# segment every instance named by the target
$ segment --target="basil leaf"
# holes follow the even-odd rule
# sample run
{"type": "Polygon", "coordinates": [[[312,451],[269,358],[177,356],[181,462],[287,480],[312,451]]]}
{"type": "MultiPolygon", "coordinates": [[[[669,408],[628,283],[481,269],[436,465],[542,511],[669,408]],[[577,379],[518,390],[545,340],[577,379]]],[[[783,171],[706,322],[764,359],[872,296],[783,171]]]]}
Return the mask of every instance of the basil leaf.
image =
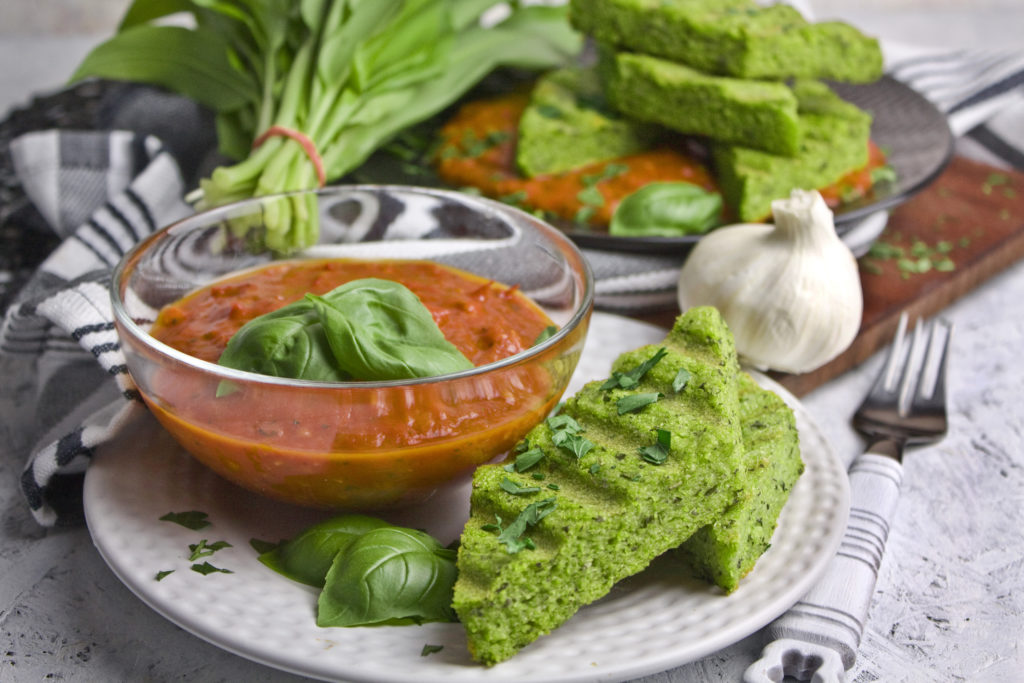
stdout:
{"type": "Polygon", "coordinates": [[[456,347],[446,340],[428,310],[414,293],[399,283],[388,280],[369,278],[350,282],[335,289],[322,297],[307,295],[316,310],[337,364],[343,371],[360,380],[383,380],[438,376],[472,368],[472,364],[456,347]]]}
{"type": "Polygon", "coordinates": [[[444,548],[425,532],[389,526],[370,531],[356,539],[345,552],[338,553],[327,575],[325,585],[318,601],[317,624],[322,627],[455,621],[451,605],[453,585],[456,577],[455,552],[444,548]]]}
{"type": "Polygon", "coordinates": [[[637,411],[648,405],[657,402],[662,396],[662,394],[655,392],[631,394],[619,399],[616,404],[619,415],[637,411]]]}
{"type": "MultiPolygon", "coordinates": [[[[321,296],[312,295],[249,321],[230,340],[218,362],[222,366],[273,376],[320,381],[383,380],[435,376],[472,368],[472,363],[447,341],[422,302],[405,286],[389,280],[369,278],[352,281],[321,296]]],[[[218,395],[230,393],[230,386],[218,388],[218,395]]]]}
{"type": "Polygon", "coordinates": [[[583,430],[576,420],[569,415],[565,414],[557,414],[547,418],[545,422],[553,432],[564,431],[575,434],[583,430]]]}
{"type": "Polygon", "coordinates": [[[155,580],[159,582],[168,576],[169,574],[174,573],[175,570],[162,570],[158,571],[154,577],[155,580]]]}
{"type": "MultiPolygon", "coordinates": [[[[271,376],[320,381],[344,381],[352,377],[337,366],[323,326],[312,303],[306,300],[300,300],[269,313],[250,320],[232,336],[217,363],[223,366],[271,376]]],[[[223,387],[218,390],[218,395],[224,395],[227,389],[223,387]]]]}
{"type": "Polygon", "coordinates": [[[696,185],[684,182],[661,182],[648,184],[623,199],[615,210],[609,228],[610,234],[618,236],[655,236],[674,237],[704,233],[721,222],[722,198],[720,194],[706,191],[696,185]]]}
{"type": "Polygon", "coordinates": [[[390,526],[387,522],[373,517],[352,514],[335,517],[305,529],[298,536],[275,547],[259,556],[260,562],[277,572],[291,579],[311,586],[322,587],[329,570],[336,556],[347,548],[358,538],[371,531],[390,526]]]}
{"type": "Polygon", "coordinates": [[[420,655],[422,657],[442,651],[444,646],[443,645],[425,644],[422,649],[420,655]]]}
{"type": "Polygon", "coordinates": [[[567,431],[557,431],[552,434],[552,440],[555,445],[570,451],[578,460],[583,457],[596,446],[584,437],[567,431]]]}

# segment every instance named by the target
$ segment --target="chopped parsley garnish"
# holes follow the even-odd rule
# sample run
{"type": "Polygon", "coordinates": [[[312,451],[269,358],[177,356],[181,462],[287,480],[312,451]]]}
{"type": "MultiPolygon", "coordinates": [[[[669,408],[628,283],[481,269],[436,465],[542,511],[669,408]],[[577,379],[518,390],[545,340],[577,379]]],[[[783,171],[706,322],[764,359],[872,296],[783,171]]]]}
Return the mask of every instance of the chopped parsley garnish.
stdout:
{"type": "Polygon", "coordinates": [[[658,401],[663,395],[657,392],[645,392],[643,393],[630,394],[619,399],[616,403],[617,410],[619,415],[635,412],[645,407],[658,401]]]}
{"type": "Polygon", "coordinates": [[[226,569],[216,567],[205,561],[203,564],[192,564],[191,569],[196,572],[204,575],[208,575],[214,573],[224,573],[228,574],[233,573],[233,571],[226,569]]]}
{"type": "Polygon", "coordinates": [[[539,480],[537,481],[543,480],[546,478],[544,473],[542,472],[535,472],[530,476],[535,480],[539,480]]]}
{"type": "Polygon", "coordinates": [[[218,550],[233,546],[225,541],[219,541],[209,544],[203,538],[198,544],[189,544],[189,548],[191,553],[188,559],[192,561],[214,554],[218,550]]]}
{"type": "Polygon", "coordinates": [[[560,490],[560,486],[554,483],[550,483],[546,485],[548,489],[556,491],[560,490]]]}
{"type": "Polygon", "coordinates": [[[518,454],[513,464],[513,470],[519,472],[523,472],[531,468],[540,462],[544,458],[545,454],[543,450],[539,448],[534,448],[525,452],[518,454]]]}
{"type": "Polygon", "coordinates": [[[599,207],[604,206],[605,199],[600,190],[596,186],[592,185],[586,187],[577,193],[576,197],[584,206],[599,207]]]}
{"type": "Polygon", "coordinates": [[[421,657],[425,657],[432,654],[442,651],[444,646],[442,645],[425,644],[422,649],[420,655],[421,657]]]}
{"type": "Polygon", "coordinates": [[[656,465],[664,464],[668,458],[670,448],[671,434],[668,430],[661,429],[657,429],[657,438],[654,444],[642,447],[639,449],[641,457],[649,463],[656,465]]]}
{"type": "Polygon", "coordinates": [[[535,111],[544,118],[555,119],[560,119],[564,118],[564,112],[559,108],[550,104],[540,104],[535,107],[535,111]]]}
{"type": "Polygon", "coordinates": [[[208,519],[208,514],[204,512],[192,510],[183,512],[170,512],[159,518],[162,521],[167,521],[175,523],[192,530],[199,530],[210,525],[208,519]]]}
{"type": "Polygon", "coordinates": [[[163,570],[156,573],[155,577],[154,577],[156,581],[161,581],[167,576],[176,570],[163,570]]]}
{"type": "Polygon", "coordinates": [[[672,384],[673,392],[678,393],[683,390],[691,378],[692,377],[691,373],[684,368],[680,368],[674,378],[672,384]]]}
{"type": "Polygon", "coordinates": [[[583,430],[576,420],[569,415],[563,414],[557,414],[549,417],[544,421],[553,432],[561,431],[565,431],[576,434],[583,430]]]}
{"type": "Polygon", "coordinates": [[[557,446],[573,453],[577,459],[582,459],[595,445],[591,442],[579,434],[564,430],[553,432],[552,437],[553,443],[557,446]]]}
{"type": "Polygon", "coordinates": [[[613,372],[611,377],[600,387],[603,390],[608,390],[616,388],[629,389],[634,388],[648,371],[654,367],[668,352],[663,346],[657,350],[652,356],[635,367],[625,372],[613,372]]]}
{"type": "MultiPolygon", "coordinates": [[[[545,517],[555,510],[557,506],[556,499],[552,497],[531,503],[519,514],[515,520],[500,532],[498,540],[506,545],[507,550],[511,554],[517,553],[524,549],[534,549],[536,544],[529,538],[524,538],[523,534],[529,529],[535,526],[545,517]]],[[[499,529],[501,521],[498,517],[499,529]]]]}
{"type": "Polygon", "coordinates": [[[592,475],[596,474],[600,471],[601,467],[600,463],[595,463],[590,466],[589,471],[592,475]]]}
{"type": "Polygon", "coordinates": [[[541,490],[540,487],[534,486],[526,487],[506,477],[504,477],[501,482],[500,485],[503,490],[513,495],[526,495],[535,493],[541,490]]]}

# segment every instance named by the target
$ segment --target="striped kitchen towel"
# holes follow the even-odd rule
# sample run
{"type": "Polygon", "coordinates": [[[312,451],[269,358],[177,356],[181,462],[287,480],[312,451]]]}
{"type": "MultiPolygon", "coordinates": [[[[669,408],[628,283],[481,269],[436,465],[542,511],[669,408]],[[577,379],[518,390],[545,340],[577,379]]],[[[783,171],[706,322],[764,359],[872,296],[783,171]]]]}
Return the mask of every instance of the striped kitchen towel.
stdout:
{"type": "MultiPolygon", "coordinates": [[[[12,143],[11,152],[21,183],[53,230],[64,238],[7,311],[0,330],[0,352],[35,367],[39,446],[32,452],[22,476],[22,488],[35,518],[45,526],[74,523],[81,519],[81,481],[95,449],[143,409],[125,368],[105,291],[111,268],[131,245],[160,226],[187,215],[192,209],[181,199],[188,189],[171,150],[182,143],[124,131],[102,132],[43,131],[25,135],[12,143]]],[[[1024,167],[1024,55],[979,51],[939,52],[884,45],[890,74],[915,88],[948,114],[952,130],[992,164],[1024,167]]],[[[606,310],[632,313],[674,306],[680,256],[586,251],[596,276],[597,305],[606,310]]],[[[193,135],[194,131],[179,129],[180,136],[193,135]]]]}

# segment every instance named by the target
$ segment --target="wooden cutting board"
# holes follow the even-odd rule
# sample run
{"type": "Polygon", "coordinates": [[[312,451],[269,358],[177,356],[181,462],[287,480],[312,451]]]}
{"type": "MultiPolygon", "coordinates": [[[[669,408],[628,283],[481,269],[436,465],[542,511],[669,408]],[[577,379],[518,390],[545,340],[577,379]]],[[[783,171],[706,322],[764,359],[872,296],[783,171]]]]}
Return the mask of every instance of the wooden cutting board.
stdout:
{"type": "MultiPolygon", "coordinates": [[[[860,331],[851,346],[833,361],[814,371],[798,375],[775,373],[774,378],[799,397],[859,364],[890,342],[902,311],[907,311],[911,321],[932,315],[995,274],[1024,257],[1024,173],[999,169],[957,156],[933,184],[892,212],[888,225],[869,254],[859,260],[865,306],[860,331]]],[[[678,310],[649,320],[668,326],[678,310]]]]}

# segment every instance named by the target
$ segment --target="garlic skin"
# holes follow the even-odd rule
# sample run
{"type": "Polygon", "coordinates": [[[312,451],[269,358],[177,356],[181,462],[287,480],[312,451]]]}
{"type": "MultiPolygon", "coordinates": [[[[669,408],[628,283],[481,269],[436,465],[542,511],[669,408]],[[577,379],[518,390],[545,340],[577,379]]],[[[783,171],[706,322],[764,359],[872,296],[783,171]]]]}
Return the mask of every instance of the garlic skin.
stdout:
{"type": "Polygon", "coordinates": [[[682,310],[701,305],[717,306],[733,333],[741,360],[757,368],[796,373],[810,372],[831,360],[849,346],[859,330],[863,308],[862,293],[856,258],[835,232],[832,212],[817,191],[794,190],[789,198],[771,202],[775,224],[739,224],[716,229],[700,240],[691,252],[680,273],[677,297],[682,310]]]}

